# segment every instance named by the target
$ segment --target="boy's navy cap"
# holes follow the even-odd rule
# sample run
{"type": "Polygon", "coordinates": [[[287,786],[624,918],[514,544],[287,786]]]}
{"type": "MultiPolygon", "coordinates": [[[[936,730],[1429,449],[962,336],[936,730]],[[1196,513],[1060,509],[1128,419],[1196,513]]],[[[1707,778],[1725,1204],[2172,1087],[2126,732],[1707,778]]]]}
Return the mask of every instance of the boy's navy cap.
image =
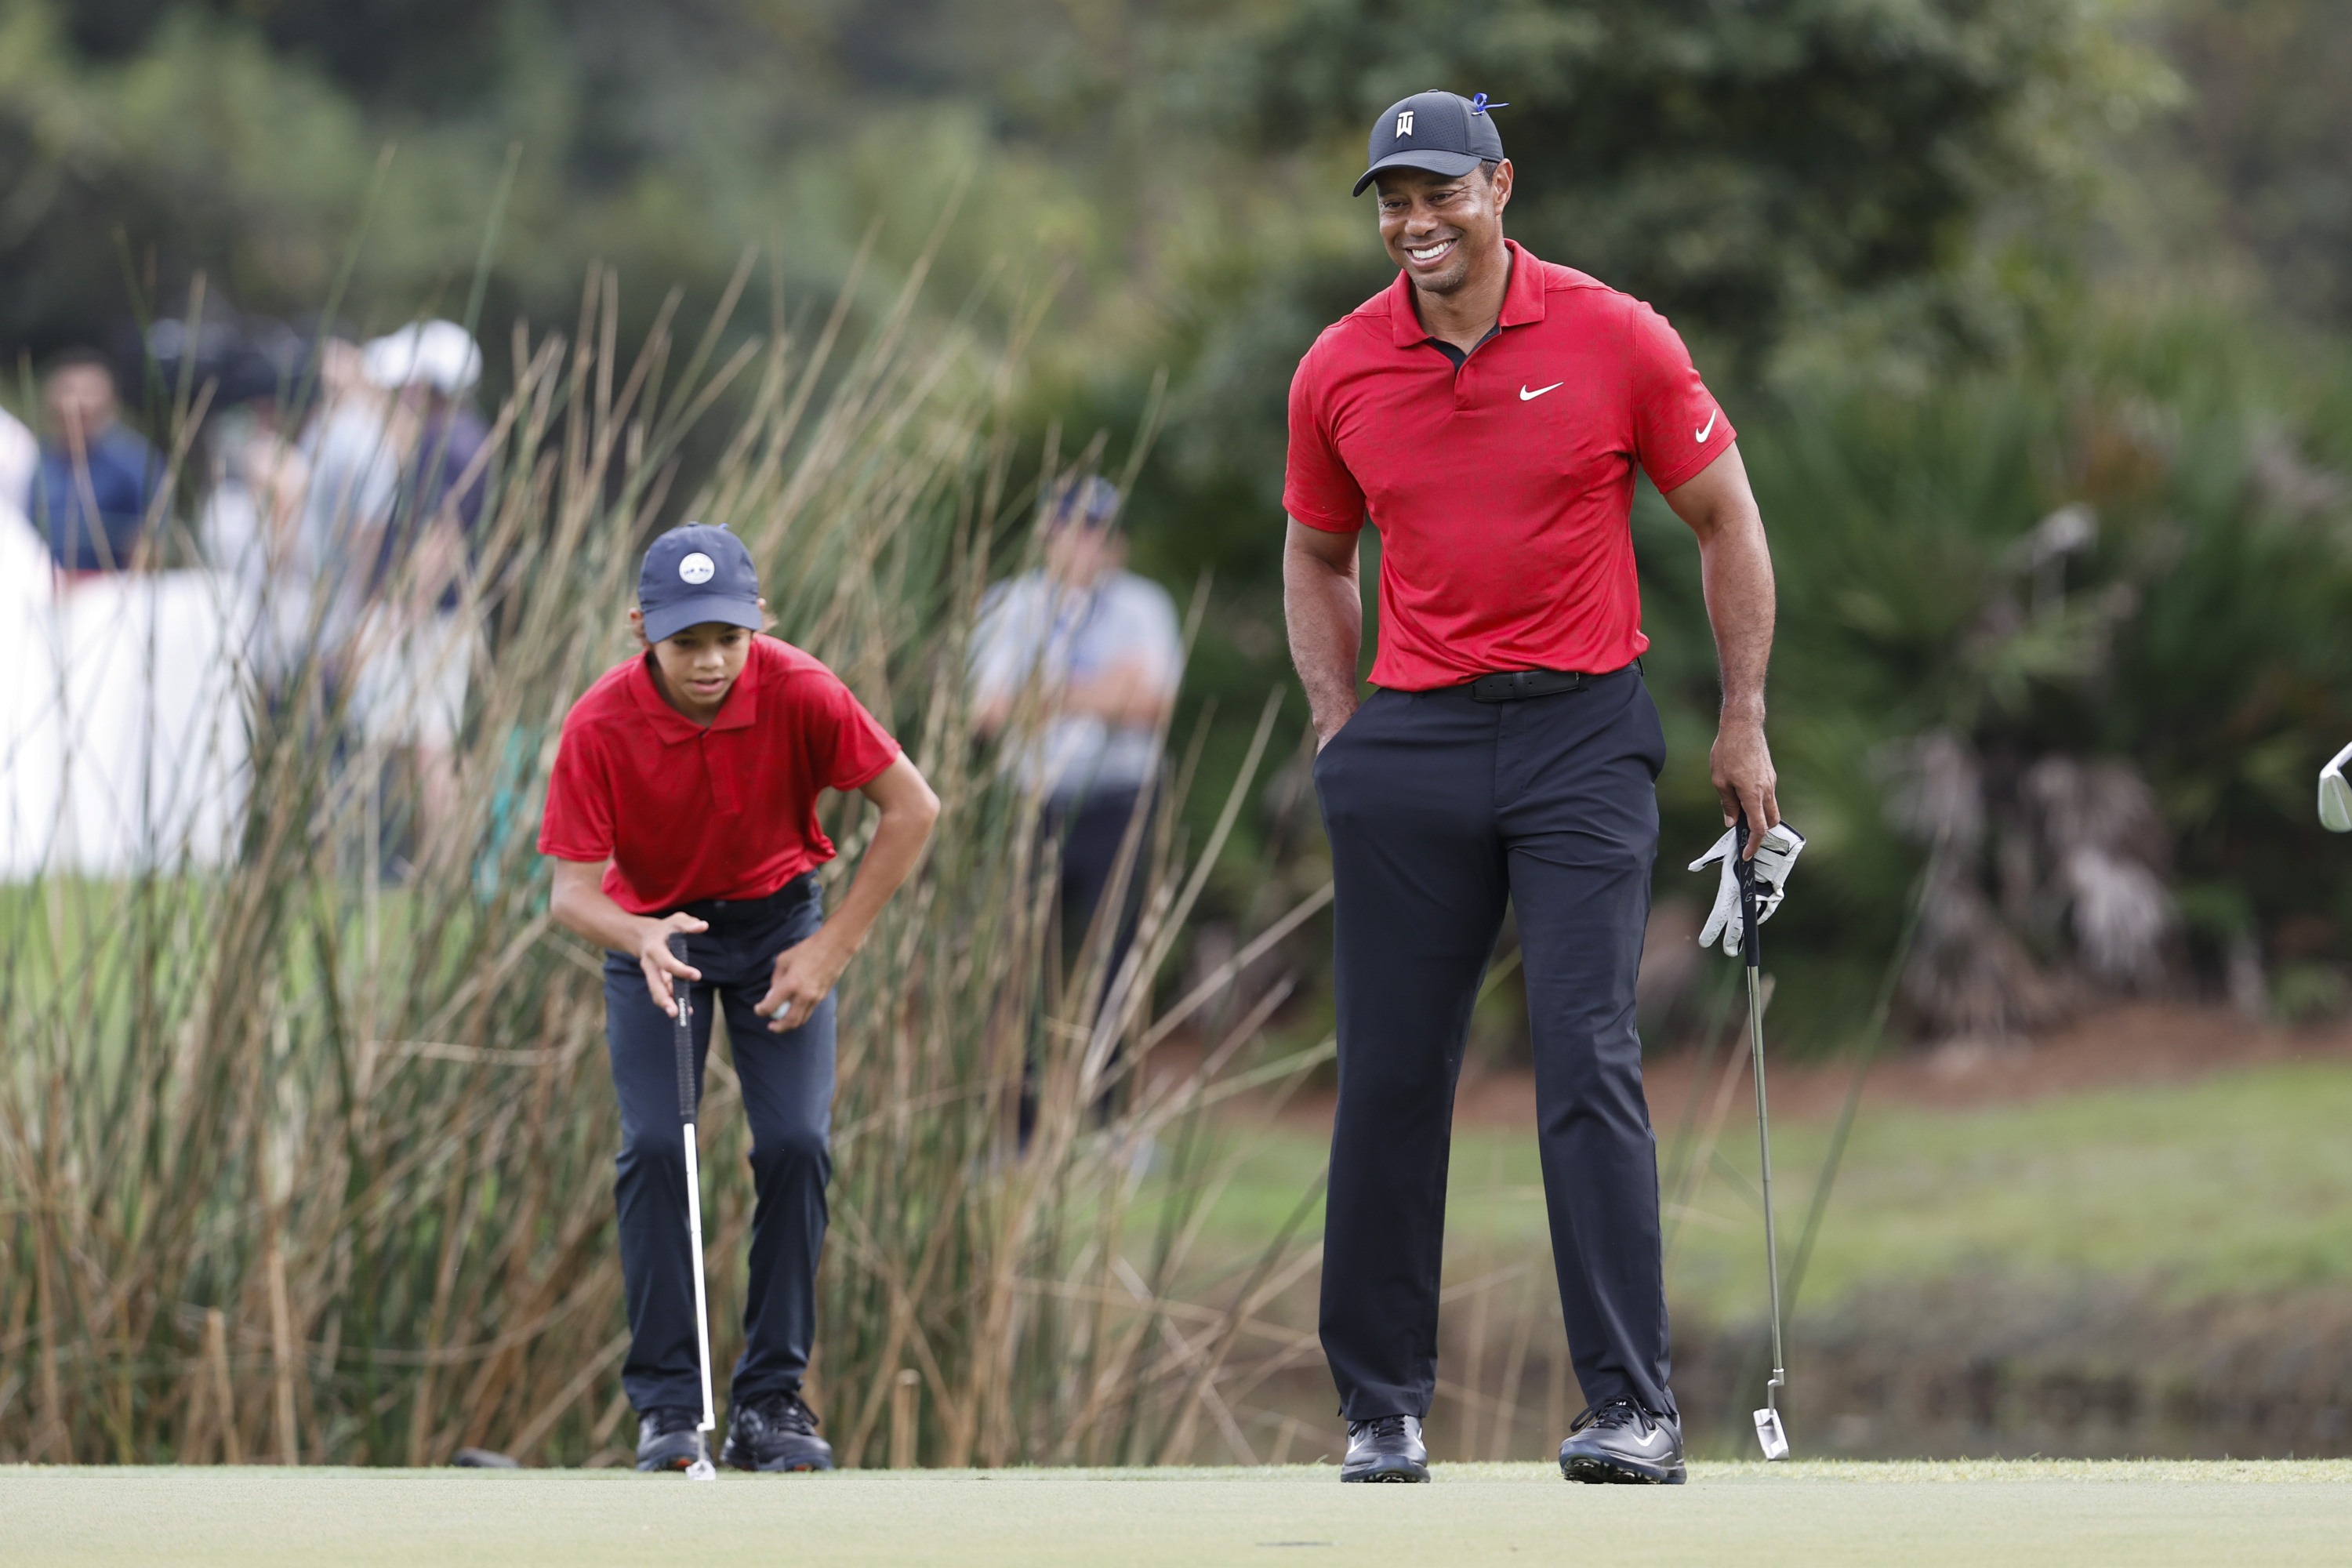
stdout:
{"type": "Polygon", "coordinates": [[[1489,110],[1508,106],[1489,101],[1484,91],[1468,100],[1449,91],[1430,89],[1402,100],[1386,110],[1374,124],[1369,137],[1368,169],[1355,184],[1352,195],[1360,195],[1382,169],[1413,167],[1448,176],[1465,175],[1486,162],[1501,162],[1506,155],[1489,110]]]}
{"type": "Polygon", "coordinates": [[[688,522],[659,536],[647,551],[640,574],[639,600],[646,638],[657,643],[692,626],[714,621],[758,631],[762,624],[756,572],[748,549],[724,527],[688,522]]]}

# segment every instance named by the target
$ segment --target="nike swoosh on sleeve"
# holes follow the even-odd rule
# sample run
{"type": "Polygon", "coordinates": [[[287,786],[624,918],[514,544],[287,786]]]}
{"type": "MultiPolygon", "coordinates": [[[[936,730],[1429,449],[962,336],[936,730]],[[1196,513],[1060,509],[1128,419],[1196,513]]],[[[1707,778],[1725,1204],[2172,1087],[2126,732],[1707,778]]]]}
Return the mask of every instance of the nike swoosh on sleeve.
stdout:
{"type": "Polygon", "coordinates": [[[1520,401],[1527,401],[1541,395],[1564,384],[1564,381],[1531,391],[1527,388],[1524,384],[1519,391],[1520,401]]]}
{"type": "Polygon", "coordinates": [[[1703,444],[1708,439],[1714,426],[1719,417],[1719,406],[1711,416],[1706,426],[1696,434],[1696,440],[1703,444]]]}

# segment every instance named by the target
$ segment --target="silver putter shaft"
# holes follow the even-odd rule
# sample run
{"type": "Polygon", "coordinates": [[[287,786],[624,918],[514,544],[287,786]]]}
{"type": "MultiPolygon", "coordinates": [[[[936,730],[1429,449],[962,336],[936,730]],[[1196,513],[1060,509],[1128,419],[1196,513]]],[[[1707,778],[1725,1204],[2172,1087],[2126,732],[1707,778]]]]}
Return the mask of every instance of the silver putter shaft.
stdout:
{"type": "MultiPolygon", "coordinates": [[[[709,1456],[709,1435],[715,1427],[701,1220],[699,1214],[698,1153],[697,1134],[698,1076],[695,1071],[690,983],[673,981],[673,994],[677,1005],[674,1016],[674,1045],[685,1161],[688,1220],[692,1263],[695,1321],[702,1400],[697,1458],[684,1472],[689,1480],[715,1480],[717,1472],[709,1456]]],[[[683,934],[668,937],[669,951],[683,963],[687,957],[687,944],[683,934]]]]}
{"type": "MultiPolygon", "coordinates": [[[[1768,1461],[1786,1459],[1790,1449],[1777,1399],[1786,1384],[1782,1325],[1761,1022],[1760,942],[1752,861],[1743,858],[1738,862],[1751,1054],[1759,1129],[1759,1160],[1769,1280],[1773,1372],[1767,1387],[1767,1405],[1752,1413],[1762,1454],[1768,1461]]],[[[1748,833],[1743,819],[1738,847],[1744,851],[1748,833]]]]}

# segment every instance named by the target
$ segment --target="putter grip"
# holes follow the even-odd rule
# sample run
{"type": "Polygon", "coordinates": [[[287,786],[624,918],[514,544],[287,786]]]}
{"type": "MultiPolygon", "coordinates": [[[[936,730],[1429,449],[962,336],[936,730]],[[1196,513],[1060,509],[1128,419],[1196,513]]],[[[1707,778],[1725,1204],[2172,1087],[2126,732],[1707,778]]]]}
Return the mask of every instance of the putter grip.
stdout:
{"type": "MultiPolygon", "coordinates": [[[[672,987],[677,1011],[674,1017],[674,1047],[679,1113],[683,1123],[691,1123],[696,1120],[698,1093],[694,1063],[691,989],[690,982],[674,978],[672,987]]],[[[683,934],[673,934],[667,939],[670,953],[681,963],[687,962],[687,940],[683,934]]]]}
{"type": "Polygon", "coordinates": [[[1743,810],[1738,820],[1735,856],[1735,870],[1740,891],[1742,931],[1743,962],[1750,968],[1760,968],[1760,942],[1753,861],[1745,855],[1749,837],[1748,825],[1743,810]]]}

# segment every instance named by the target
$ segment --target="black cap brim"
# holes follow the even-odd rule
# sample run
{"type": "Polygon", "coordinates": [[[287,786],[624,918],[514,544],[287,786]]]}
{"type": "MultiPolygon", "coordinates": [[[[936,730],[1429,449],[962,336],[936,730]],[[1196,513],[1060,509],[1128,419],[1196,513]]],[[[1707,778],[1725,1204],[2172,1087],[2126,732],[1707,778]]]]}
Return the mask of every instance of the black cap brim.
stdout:
{"type": "Polygon", "coordinates": [[[700,595],[665,605],[656,610],[646,612],[644,629],[648,641],[660,642],[693,626],[713,622],[735,626],[755,631],[760,630],[763,621],[758,604],[730,595],[700,595]]]}
{"type": "Polygon", "coordinates": [[[1433,150],[1413,150],[1390,154],[1372,165],[1356,183],[1350,195],[1360,195],[1367,186],[1372,184],[1379,173],[1388,169],[1403,167],[1419,169],[1448,176],[1465,174],[1479,167],[1485,160],[1474,153],[1461,153],[1433,150]]]}

